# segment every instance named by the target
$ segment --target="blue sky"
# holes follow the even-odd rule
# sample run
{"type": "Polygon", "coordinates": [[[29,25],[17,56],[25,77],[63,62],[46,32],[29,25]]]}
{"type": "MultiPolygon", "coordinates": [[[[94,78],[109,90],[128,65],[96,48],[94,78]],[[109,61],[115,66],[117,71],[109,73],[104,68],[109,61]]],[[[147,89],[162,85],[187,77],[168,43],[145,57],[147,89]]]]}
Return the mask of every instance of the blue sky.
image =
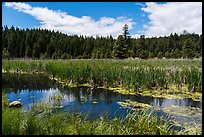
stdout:
{"type": "Polygon", "coordinates": [[[121,33],[122,27],[126,22],[130,28],[130,34],[134,37],[144,34],[148,36],[159,36],[168,35],[175,32],[180,33],[185,29],[191,32],[202,33],[202,3],[197,2],[195,3],[176,3],[170,2],[168,3],[164,2],[156,3],[134,2],[34,2],[20,3],[2,2],[2,26],[6,25],[10,27],[12,25],[22,28],[43,28],[60,31],[64,33],[71,34],[76,34],[92,36],[97,35],[112,35],[116,37],[121,33]],[[189,21],[189,18],[193,19],[193,21],[189,21]],[[183,13],[179,12],[181,9],[183,13]],[[182,20],[178,20],[179,17],[182,20]],[[195,25],[195,21],[197,22],[195,25]]]}

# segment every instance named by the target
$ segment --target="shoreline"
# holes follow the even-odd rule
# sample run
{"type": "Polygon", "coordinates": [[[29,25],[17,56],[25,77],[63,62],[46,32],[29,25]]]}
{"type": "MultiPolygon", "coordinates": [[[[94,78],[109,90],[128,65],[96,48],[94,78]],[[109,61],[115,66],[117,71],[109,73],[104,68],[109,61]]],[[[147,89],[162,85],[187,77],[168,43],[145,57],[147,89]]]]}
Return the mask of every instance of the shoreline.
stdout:
{"type": "Polygon", "coordinates": [[[65,86],[70,87],[81,87],[83,86],[93,88],[100,88],[105,89],[122,94],[131,95],[138,95],[154,97],[160,98],[171,99],[179,99],[190,98],[194,101],[198,101],[202,102],[202,93],[198,92],[191,92],[187,91],[187,85],[182,86],[182,90],[179,90],[177,86],[176,85],[172,85],[167,88],[169,89],[161,89],[163,90],[155,89],[148,90],[143,89],[142,91],[136,91],[133,89],[127,89],[122,87],[113,87],[97,86],[93,85],[90,83],[84,83],[80,84],[78,83],[74,83],[71,81],[62,80],[61,78],[55,76],[54,78],[45,72],[26,72],[18,71],[20,72],[10,71],[6,71],[2,69],[2,73],[19,74],[47,74],[50,79],[53,80],[58,83],[62,86],[65,87],[65,86]]]}

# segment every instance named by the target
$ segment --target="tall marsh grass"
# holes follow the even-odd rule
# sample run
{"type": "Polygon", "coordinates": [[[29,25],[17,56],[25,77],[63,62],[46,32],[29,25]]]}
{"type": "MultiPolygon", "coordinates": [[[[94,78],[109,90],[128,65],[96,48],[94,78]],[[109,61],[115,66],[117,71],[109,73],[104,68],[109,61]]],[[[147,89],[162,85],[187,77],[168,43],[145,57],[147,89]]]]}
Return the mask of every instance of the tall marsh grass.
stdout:
{"type": "MultiPolygon", "coordinates": [[[[82,114],[75,112],[71,113],[67,112],[62,112],[52,111],[52,108],[45,104],[39,103],[39,105],[34,105],[32,110],[28,111],[25,111],[19,108],[10,108],[6,106],[2,106],[2,134],[5,135],[168,135],[187,134],[191,134],[193,133],[185,130],[178,131],[173,129],[174,123],[167,117],[159,117],[155,114],[153,110],[149,109],[145,109],[141,111],[136,111],[129,113],[124,117],[117,117],[110,119],[104,115],[97,119],[88,119],[87,115],[82,114]]],[[[6,98],[3,91],[3,101],[7,102],[6,98]]],[[[58,96],[54,96],[54,100],[58,100],[58,96]]],[[[198,132],[192,132],[195,134],[201,134],[199,130],[198,132]]]]}
{"type": "Polygon", "coordinates": [[[116,87],[122,87],[128,89],[134,89],[135,91],[147,89],[152,89],[152,87],[159,89],[166,89],[172,85],[176,85],[181,88],[184,84],[188,87],[188,91],[198,92],[202,92],[202,65],[201,60],[77,60],[72,60],[8,60],[2,60],[2,68],[5,72],[10,71],[19,72],[43,72],[48,74],[53,77],[57,77],[68,82],[76,84],[89,83],[93,86],[116,87]]]}
{"type": "Polygon", "coordinates": [[[172,124],[165,123],[160,119],[153,115],[148,114],[144,112],[130,114],[124,118],[116,118],[109,120],[105,117],[101,117],[100,119],[90,120],[77,113],[55,113],[49,114],[49,113],[41,115],[37,115],[34,111],[24,112],[20,109],[2,107],[2,134],[5,135],[161,135],[169,135],[174,134],[174,131],[170,129],[172,124]]]}

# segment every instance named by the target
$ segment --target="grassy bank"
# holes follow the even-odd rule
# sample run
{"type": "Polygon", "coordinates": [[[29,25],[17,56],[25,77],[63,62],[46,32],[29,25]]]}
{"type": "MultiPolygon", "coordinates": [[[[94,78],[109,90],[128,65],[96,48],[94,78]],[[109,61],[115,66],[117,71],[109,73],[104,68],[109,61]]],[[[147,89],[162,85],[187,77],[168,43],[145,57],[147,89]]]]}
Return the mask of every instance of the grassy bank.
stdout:
{"type": "Polygon", "coordinates": [[[166,135],[177,134],[180,132],[174,132],[171,128],[172,123],[169,121],[164,122],[163,117],[159,118],[155,115],[149,110],[145,110],[140,112],[130,113],[124,118],[115,118],[111,119],[111,120],[104,116],[98,119],[87,119],[87,117],[78,113],[58,112],[59,113],[54,112],[51,106],[48,107],[47,104],[40,103],[33,105],[32,110],[28,111],[24,111],[20,108],[10,108],[6,105],[8,101],[6,97],[3,92],[2,101],[2,134],[5,135],[150,135],[166,135]]]}
{"type": "Polygon", "coordinates": [[[73,114],[63,113],[50,114],[38,115],[32,112],[24,112],[19,109],[3,108],[2,113],[2,134],[5,135],[17,134],[18,135],[118,135],[138,135],[136,134],[143,135],[158,135],[162,134],[169,135],[173,134],[174,132],[170,130],[170,124],[168,123],[165,124],[161,119],[156,118],[156,116],[149,115],[144,112],[140,115],[132,114],[125,118],[121,119],[116,118],[112,120],[108,120],[104,117],[99,119],[90,121],[85,118],[83,118],[80,114],[74,113],[73,114]]]}
{"type": "Polygon", "coordinates": [[[25,111],[19,108],[8,108],[6,104],[7,104],[7,100],[3,92],[2,101],[2,134],[5,135],[168,135],[191,134],[201,134],[202,131],[198,130],[198,131],[194,129],[193,131],[189,130],[185,130],[177,131],[172,129],[174,122],[167,119],[163,117],[157,117],[150,109],[146,109],[132,113],[129,113],[126,117],[122,118],[114,118],[110,120],[107,117],[103,116],[98,119],[87,119],[87,117],[78,113],[60,112],[56,113],[53,109],[55,105],[52,107],[45,104],[40,103],[33,105],[33,109],[29,111],[25,111]]]}
{"type": "Polygon", "coordinates": [[[151,96],[153,91],[155,96],[160,97],[172,98],[175,97],[183,98],[188,97],[192,98],[195,100],[201,101],[202,93],[202,60],[30,60],[23,59],[19,60],[2,60],[2,72],[25,73],[47,73],[49,76],[65,86],[74,86],[87,85],[93,87],[100,87],[112,89],[120,89],[117,91],[127,94],[142,94],[151,96]],[[169,96],[168,92],[169,93],[174,96],[169,96]]]}

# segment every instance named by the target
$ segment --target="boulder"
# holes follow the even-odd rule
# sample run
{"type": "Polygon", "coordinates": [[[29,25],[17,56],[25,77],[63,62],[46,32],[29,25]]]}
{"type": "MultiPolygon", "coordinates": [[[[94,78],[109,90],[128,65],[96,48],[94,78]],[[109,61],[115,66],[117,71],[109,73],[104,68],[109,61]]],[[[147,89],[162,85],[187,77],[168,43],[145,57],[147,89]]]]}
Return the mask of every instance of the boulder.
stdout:
{"type": "Polygon", "coordinates": [[[22,104],[18,101],[14,101],[10,103],[9,102],[9,107],[12,108],[18,108],[22,106],[22,104]]]}

